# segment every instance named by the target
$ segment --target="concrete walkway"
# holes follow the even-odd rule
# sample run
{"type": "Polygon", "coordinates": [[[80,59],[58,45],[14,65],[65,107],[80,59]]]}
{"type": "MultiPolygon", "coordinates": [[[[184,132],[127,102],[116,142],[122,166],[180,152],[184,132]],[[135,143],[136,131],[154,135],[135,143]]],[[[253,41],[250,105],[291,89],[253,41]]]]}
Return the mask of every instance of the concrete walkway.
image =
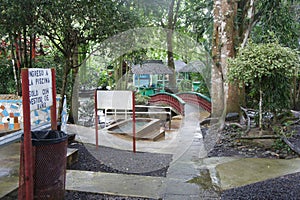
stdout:
{"type": "MultiPolygon", "coordinates": [[[[165,153],[173,155],[173,159],[168,170],[166,177],[157,177],[130,175],[108,173],[68,170],[66,176],[66,189],[71,190],[82,191],[105,194],[170,200],[207,199],[219,199],[219,194],[215,192],[212,188],[227,189],[283,175],[300,171],[300,159],[285,160],[267,159],[225,158],[206,158],[206,152],[199,124],[199,109],[186,105],[186,114],[182,121],[177,121],[178,130],[171,130],[166,133],[166,139],[157,142],[137,141],[137,151],[141,151],[155,153],[165,153]],[[206,170],[209,172],[206,177],[202,172],[206,170]]],[[[6,194],[18,187],[19,149],[19,144],[16,143],[0,148],[0,199],[6,194]],[[8,188],[7,183],[11,183],[8,188]]],[[[126,150],[132,150],[132,141],[119,138],[109,134],[104,131],[99,131],[99,145],[101,145],[126,150]]],[[[89,128],[72,125],[68,127],[68,133],[76,133],[78,139],[85,143],[95,144],[95,133],[93,128],[89,128]]]]}
{"type": "MultiPolygon", "coordinates": [[[[173,160],[168,170],[167,176],[164,178],[129,175],[120,175],[95,172],[80,172],[68,171],[67,176],[67,189],[102,193],[127,196],[135,196],[159,199],[173,200],[192,199],[208,199],[216,198],[217,200],[218,195],[212,192],[208,193],[200,188],[199,185],[187,182],[200,174],[195,161],[206,156],[199,124],[200,115],[199,110],[191,106],[185,106],[186,115],[181,122],[180,129],[175,132],[169,133],[168,139],[157,142],[137,141],[137,151],[173,154],[173,160]]],[[[99,144],[105,146],[113,147],[118,149],[131,150],[132,146],[132,142],[127,140],[121,139],[109,134],[104,131],[99,131],[99,144]]],[[[69,131],[77,134],[82,142],[95,144],[95,136],[88,128],[82,127],[70,126],[69,131]]]]}
{"type": "MultiPolygon", "coordinates": [[[[219,199],[219,195],[216,191],[240,186],[300,171],[300,159],[284,160],[268,159],[236,158],[226,157],[206,158],[206,152],[199,124],[201,116],[199,115],[200,111],[194,107],[186,105],[185,110],[185,117],[180,121],[178,131],[171,131],[166,133],[166,139],[158,142],[137,141],[137,151],[156,153],[164,153],[173,155],[173,160],[168,170],[166,177],[150,177],[131,175],[120,175],[97,172],[80,172],[68,171],[67,176],[67,189],[74,190],[86,191],[125,196],[137,196],[157,199],[174,200],[180,200],[219,199]],[[202,171],[207,170],[208,174],[203,176],[202,171]],[[94,181],[89,178],[84,182],[85,177],[93,177],[94,181]],[[253,176],[256,172],[257,176],[253,176]]],[[[99,145],[111,147],[126,150],[132,150],[132,141],[119,138],[107,133],[103,130],[99,132],[99,145]]],[[[69,132],[76,133],[82,142],[87,143],[95,144],[95,133],[93,128],[80,127],[76,126],[69,126],[69,132]]]]}
{"type": "Polygon", "coordinates": [[[163,199],[175,200],[188,199],[217,199],[218,195],[211,192],[207,193],[198,185],[191,183],[187,182],[195,177],[199,176],[199,166],[195,165],[195,161],[205,157],[207,152],[204,147],[202,136],[199,125],[200,114],[199,110],[187,105],[185,108],[185,116],[182,125],[180,129],[176,151],[172,165],[169,168],[167,175],[166,190],[164,194],[163,199]]]}

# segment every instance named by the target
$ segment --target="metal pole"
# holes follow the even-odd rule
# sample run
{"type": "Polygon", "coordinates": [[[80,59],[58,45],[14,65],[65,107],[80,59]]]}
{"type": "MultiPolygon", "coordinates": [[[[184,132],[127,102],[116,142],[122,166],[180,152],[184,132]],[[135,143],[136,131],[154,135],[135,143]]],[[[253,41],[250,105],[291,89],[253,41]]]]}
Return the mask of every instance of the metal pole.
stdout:
{"type": "Polygon", "coordinates": [[[96,149],[98,149],[98,117],[97,110],[98,112],[97,106],[98,108],[97,101],[98,101],[97,98],[98,100],[97,94],[97,90],[95,90],[95,131],[96,145],[96,149]]]}
{"type": "Polygon", "coordinates": [[[22,69],[21,76],[22,74],[22,96],[23,116],[24,120],[23,124],[24,134],[24,155],[25,179],[24,177],[25,183],[25,194],[26,200],[32,200],[33,198],[33,171],[32,158],[33,160],[32,153],[31,131],[30,109],[30,105],[29,86],[29,78],[28,69],[22,69]]]}
{"type": "Polygon", "coordinates": [[[132,114],[133,124],[133,128],[132,126],[133,132],[133,152],[136,153],[136,125],[135,110],[135,94],[133,90],[132,95],[132,108],[133,116],[132,114]]]}

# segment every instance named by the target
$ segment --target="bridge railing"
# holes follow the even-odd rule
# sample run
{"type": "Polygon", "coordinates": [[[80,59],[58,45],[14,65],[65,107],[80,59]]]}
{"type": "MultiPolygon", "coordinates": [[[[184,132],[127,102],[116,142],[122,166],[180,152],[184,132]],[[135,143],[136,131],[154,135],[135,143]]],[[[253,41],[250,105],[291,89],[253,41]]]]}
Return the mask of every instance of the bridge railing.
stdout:
{"type": "Polygon", "coordinates": [[[161,92],[150,96],[149,104],[165,104],[172,107],[173,109],[179,113],[179,114],[184,115],[184,109],[185,101],[184,101],[179,97],[173,94],[166,92],[161,92]]]}
{"type": "Polygon", "coordinates": [[[186,102],[194,105],[199,106],[205,109],[206,111],[211,112],[211,99],[209,97],[202,95],[204,94],[193,92],[184,92],[180,93],[177,93],[176,95],[186,102]]]}

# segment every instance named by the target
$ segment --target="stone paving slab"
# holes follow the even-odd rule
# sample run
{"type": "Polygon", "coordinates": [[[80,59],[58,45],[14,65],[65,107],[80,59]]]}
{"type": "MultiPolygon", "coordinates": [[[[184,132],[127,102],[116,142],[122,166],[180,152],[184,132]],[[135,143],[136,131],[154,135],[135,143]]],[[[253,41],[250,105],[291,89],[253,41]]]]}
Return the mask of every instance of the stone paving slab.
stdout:
{"type": "Polygon", "coordinates": [[[0,199],[17,188],[18,187],[19,177],[19,173],[20,149],[20,145],[19,143],[15,143],[0,148],[0,199]]]}
{"type": "MultiPolygon", "coordinates": [[[[273,178],[276,178],[285,175],[300,172],[300,158],[292,159],[279,159],[257,158],[226,157],[211,157],[209,158],[205,158],[195,162],[198,170],[205,169],[209,170],[211,179],[214,185],[218,186],[220,189],[225,190],[250,184],[262,181],[273,178]]],[[[201,178],[201,174],[197,177],[201,178]]]]}
{"type": "Polygon", "coordinates": [[[66,190],[82,191],[87,192],[125,196],[136,197],[152,198],[157,199],[162,198],[164,191],[164,183],[167,179],[163,177],[153,177],[147,176],[129,175],[119,174],[98,172],[84,171],[71,170],[67,170],[66,177],[66,190]]]}
{"type": "Polygon", "coordinates": [[[275,178],[285,175],[300,172],[300,159],[291,159],[287,160],[281,159],[275,159],[253,158],[243,158],[233,161],[217,165],[216,170],[220,180],[220,187],[224,190],[242,186],[253,183],[263,181],[268,179],[275,178]]]}
{"type": "Polygon", "coordinates": [[[169,178],[168,179],[166,183],[167,187],[164,193],[164,200],[173,200],[173,199],[175,196],[182,199],[193,199],[197,197],[198,197],[199,200],[199,195],[200,189],[199,191],[199,186],[195,184],[192,184],[188,183],[181,179],[177,179],[169,178]]]}

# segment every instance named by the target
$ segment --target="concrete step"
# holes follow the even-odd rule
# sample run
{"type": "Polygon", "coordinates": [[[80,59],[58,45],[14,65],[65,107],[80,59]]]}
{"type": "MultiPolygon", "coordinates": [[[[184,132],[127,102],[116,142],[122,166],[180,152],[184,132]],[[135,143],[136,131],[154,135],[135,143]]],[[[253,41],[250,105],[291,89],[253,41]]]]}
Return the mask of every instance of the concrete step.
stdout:
{"type": "Polygon", "coordinates": [[[164,177],[155,177],[147,176],[131,175],[97,172],[85,171],[71,170],[67,170],[66,177],[66,190],[77,191],[81,191],[102,194],[112,194],[120,196],[140,197],[147,198],[158,199],[162,198],[165,190],[165,183],[168,179],[164,177]]]}

